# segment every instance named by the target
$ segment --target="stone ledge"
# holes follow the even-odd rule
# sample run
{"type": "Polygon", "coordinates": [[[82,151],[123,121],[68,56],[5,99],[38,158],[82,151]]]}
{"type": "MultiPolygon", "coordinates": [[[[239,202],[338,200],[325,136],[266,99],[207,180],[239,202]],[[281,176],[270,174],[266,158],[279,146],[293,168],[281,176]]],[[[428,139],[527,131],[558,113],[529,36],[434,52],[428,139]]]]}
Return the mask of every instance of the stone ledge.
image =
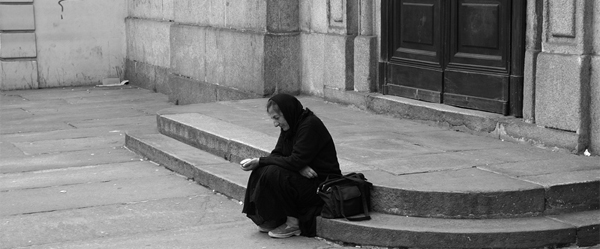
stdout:
{"type": "Polygon", "coordinates": [[[600,243],[598,237],[594,238],[589,237],[591,230],[600,223],[600,211],[591,211],[578,214],[580,219],[584,217],[596,225],[582,224],[573,224],[567,221],[573,219],[567,216],[539,217],[525,218],[481,220],[460,220],[427,218],[405,217],[375,213],[371,214],[372,220],[357,222],[349,222],[342,219],[331,219],[317,218],[317,235],[330,240],[361,244],[368,243],[373,246],[412,248],[544,248],[548,246],[564,246],[574,244],[582,246],[600,243]]]}
{"type": "MultiPolygon", "coordinates": [[[[600,243],[597,233],[600,226],[600,210],[560,215],[504,219],[448,219],[407,217],[371,212],[372,220],[359,222],[350,222],[340,219],[327,219],[317,218],[317,236],[332,240],[363,245],[402,247],[417,247],[496,248],[528,248],[550,246],[563,246],[573,244],[581,246],[590,246],[600,243]]],[[[144,135],[126,134],[126,147],[166,167],[216,191],[238,200],[243,199],[249,172],[239,170],[236,164],[227,162],[222,159],[160,134],[150,134],[144,135]]]]}
{"type": "MultiPolygon", "coordinates": [[[[508,176],[476,168],[458,169],[446,172],[426,172],[418,174],[396,175],[378,169],[344,160],[340,160],[342,171],[347,173],[349,166],[354,171],[362,171],[374,183],[373,196],[373,207],[375,211],[393,214],[426,217],[455,218],[492,218],[538,216],[546,213],[545,200],[550,197],[557,202],[570,199],[563,196],[570,194],[564,191],[553,191],[552,186],[547,186],[548,192],[544,186],[508,176]],[[471,181],[470,185],[461,185],[462,181],[471,181]]],[[[216,118],[196,113],[180,113],[158,115],[158,131],[163,134],[233,162],[238,162],[244,158],[268,155],[270,146],[275,143],[276,138],[269,135],[216,118]]],[[[583,205],[575,210],[570,210],[570,201],[561,208],[552,208],[553,212],[570,212],[593,209],[598,209],[597,205],[583,205]]],[[[590,183],[576,182],[574,186],[587,189],[586,193],[593,193],[586,185],[597,184],[598,180],[590,183]]],[[[237,112],[232,109],[232,115],[237,112]]]]}
{"type": "Polygon", "coordinates": [[[578,153],[578,136],[575,132],[562,131],[526,123],[520,119],[496,114],[466,109],[435,103],[431,103],[376,93],[368,93],[325,88],[324,95],[325,100],[342,104],[356,106],[361,109],[370,111],[379,114],[385,114],[400,118],[418,120],[450,129],[520,143],[524,143],[553,150],[559,150],[571,153],[578,153]]]}

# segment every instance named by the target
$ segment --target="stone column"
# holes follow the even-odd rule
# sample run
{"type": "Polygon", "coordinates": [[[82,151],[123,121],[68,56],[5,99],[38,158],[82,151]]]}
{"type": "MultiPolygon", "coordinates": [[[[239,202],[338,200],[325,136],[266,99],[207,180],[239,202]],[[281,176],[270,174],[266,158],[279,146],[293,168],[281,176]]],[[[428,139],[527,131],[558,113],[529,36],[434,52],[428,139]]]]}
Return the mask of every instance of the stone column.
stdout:
{"type": "Polygon", "coordinates": [[[33,0],[0,0],[0,90],[32,89],[38,88],[38,80],[37,57],[33,0]]]}
{"type": "Polygon", "coordinates": [[[576,132],[579,138],[577,152],[584,150],[589,145],[590,115],[590,76],[592,44],[592,17],[593,1],[581,0],[543,0],[543,15],[542,50],[537,59],[535,87],[535,119],[537,124],[551,128],[576,132]]]}
{"type": "Polygon", "coordinates": [[[359,12],[359,35],[354,40],[354,91],[372,92],[377,91],[376,87],[377,77],[377,37],[373,35],[374,4],[373,0],[359,0],[358,4],[360,5],[359,12]]]}
{"type": "Polygon", "coordinates": [[[355,47],[354,40],[358,33],[359,22],[360,18],[359,13],[360,6],[359,5],[360,0],[327,0],[328,24],[327,33],[329,34],[325,36],[325,63],[324,88],[334,90],[353,90],[355,81],[354,76],[355,62],[354,58],[355,52],[355,47]]]}
{"type": "Polygon", "coordinates": [[[535,81],[537,66],[537,59],[538,55],[541,51],[542,32],[543,22],[543,0],[528,0],[527,3],[526,35],[524,73],[523,104],[523,118],[525,122],[531,123],[535,123],[535,81]]]}
{"type": "Polygon", "coordinates": [[[593,53],[591,56],[591,81],[590,92],[591,96],[590,105],[590,118],[591,122],[590,127],[590,151],[597,156],[600,156],[600,2],[596,1],[591,1],[595,3],[592,10],[593,16],[593,25],[592,30],[594,30],[593,45],[593,53]]]}

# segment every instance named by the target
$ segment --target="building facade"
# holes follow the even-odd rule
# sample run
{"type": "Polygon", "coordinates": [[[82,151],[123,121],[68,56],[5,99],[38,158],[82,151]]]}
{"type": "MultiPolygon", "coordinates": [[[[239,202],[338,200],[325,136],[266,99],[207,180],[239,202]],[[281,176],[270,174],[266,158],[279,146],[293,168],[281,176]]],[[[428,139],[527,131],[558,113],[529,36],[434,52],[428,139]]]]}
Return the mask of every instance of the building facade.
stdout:
{"type": "Polygon", "coordinates": [[[277,92],[303,93],[334,99],[350,92],[378,93],[507,115],[552,132],[535,135],[539,141],[558,139],[571,151],[580,153],[587,149],[597,154],[600,149],[600,58],[598,54],[600,43],[600,4],[583,0],[457,0],[453,1],[431,0],[382,0],[272,1],[268,0],[242,1],[180,1],[158,0],[152,1],[130,0],[127,24],[128,48],[126,73],[133,82],[169,95],[171,100],[180,104],[268,96],[277,92]]]}
{"type": "Polygon", "coordinates": [[[528,135],[516,139],[565,148],[579,154],[586,150],[600,154],[600,12],[600,2],[585,0],[323,0],[160,0],[68,1],[48,2],[28,0],[0,0],[0,62],[2,66],[1,85],[3,90],[99,83],[102,78],[117,77],[130,80],[134,84],[168,95],[171,101],[180,104],[263,97],[279,92],[310,94],[332,100],[352,99],[355,94],[362,96],[390,96],[390,100],[414,99],[425,105],[449,106],[488,113],[508,122],[528,124],[518,129],[530,131],[528,135]]]}
{"type": "Polygon", "coordinates": [[[30,89],[82,85],[94,85],[106,78],[124,77],[125,41],[125,25],[124,20],[127,15],[126,0],[87,1],[77,0],[66,1],[62,0],[51,1],[17,0],[0,0],[0,90],[30,89]]]}

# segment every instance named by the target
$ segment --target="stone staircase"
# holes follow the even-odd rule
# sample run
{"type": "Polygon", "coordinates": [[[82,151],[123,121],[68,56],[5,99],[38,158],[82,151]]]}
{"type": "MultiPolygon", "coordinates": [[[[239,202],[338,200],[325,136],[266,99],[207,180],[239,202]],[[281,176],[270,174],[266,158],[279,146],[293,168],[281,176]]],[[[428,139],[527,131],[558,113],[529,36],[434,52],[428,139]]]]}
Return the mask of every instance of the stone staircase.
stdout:
{"type": "MultiPolygon", "coordinates": [[[[421,248],[533,248],[576,245],[587,246],[600,244],[600,213],[599,209],[600,161],[597,157],[582,157],[561,153],[554,153],[536,148],[431,127],[417,122],[395,119],[381,115],[376,115],[306,97],[299,99],[323,120],[333,134],[343,172],[363,172],[374,185],[372,192],[372,221],[350,222],[340,219],[318,219],[318,236],[335,241],[373,246],[421,248]]],[[[160,134],[127,134],[126,147],[203,185],[237,200],[243,199],[248,173],[239,169],[238,162],[244,158],[268,155],[277,140],[278,129],[273,128],[264,111],[264,99],[257,99],[182,106],[158,112],[157,127],[160,134]],[[214,161],[214,157],[222,158],[223,164],[206,164],[214,161]]]]}

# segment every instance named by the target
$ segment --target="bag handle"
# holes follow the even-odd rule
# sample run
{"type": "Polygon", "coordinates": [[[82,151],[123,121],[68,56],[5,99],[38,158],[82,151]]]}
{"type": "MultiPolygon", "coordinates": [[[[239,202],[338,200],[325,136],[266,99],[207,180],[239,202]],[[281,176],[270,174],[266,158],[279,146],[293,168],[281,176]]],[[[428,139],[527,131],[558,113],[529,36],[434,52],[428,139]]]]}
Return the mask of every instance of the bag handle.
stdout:
{"type": "Polygon", "coordinates": [[[351,181],[357,183],[361,183],[365,181],[367,181],[366,180],[362,174],[358,173],[351,173],[346,175],[340,176],[335,177],[337,178],[332,179],[328,179],[319,186],[319,189],[323,190],[323,191],[327,189],[328,187],[336,184],[340,182],[349,181],[351,181]]]}

